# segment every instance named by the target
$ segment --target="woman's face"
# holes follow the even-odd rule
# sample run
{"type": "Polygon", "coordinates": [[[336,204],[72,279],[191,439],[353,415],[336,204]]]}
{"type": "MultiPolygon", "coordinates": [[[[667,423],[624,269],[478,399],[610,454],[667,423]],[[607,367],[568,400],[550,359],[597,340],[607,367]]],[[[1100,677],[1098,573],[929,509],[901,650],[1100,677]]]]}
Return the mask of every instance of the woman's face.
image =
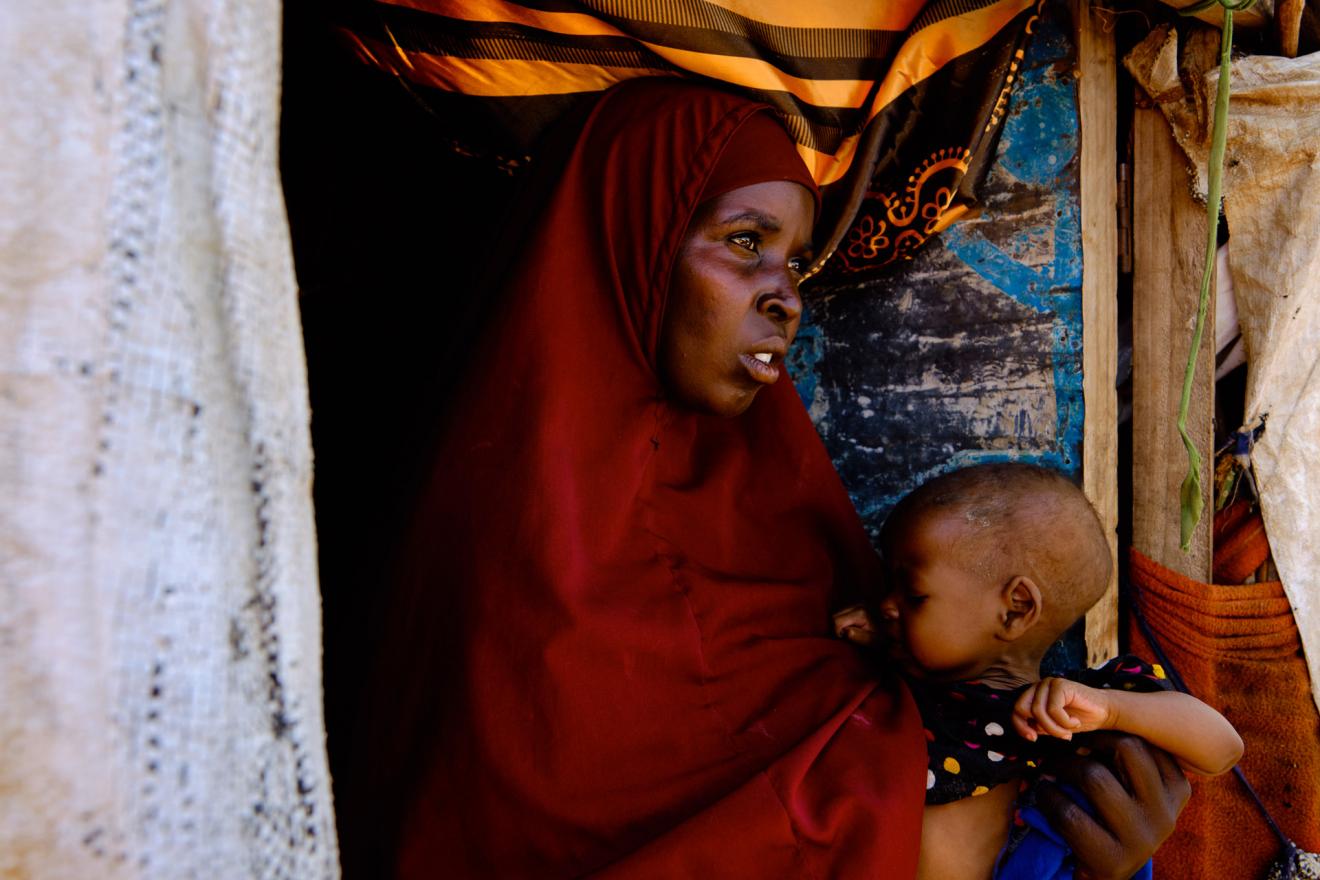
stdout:
{"type": "Polygon", "coordinates": [[[659,364],[665,388],[676,400],[690,408],[730,418],[747,410],[759,389],[778,380],[784,356],[796,333],[803,308],[797,287],[811,259],[810,246],[815,203],[810,192],[798,183],[772,180],[736,189],[701,204],[686,234],[673,275],[660,341],[659,364]]]}

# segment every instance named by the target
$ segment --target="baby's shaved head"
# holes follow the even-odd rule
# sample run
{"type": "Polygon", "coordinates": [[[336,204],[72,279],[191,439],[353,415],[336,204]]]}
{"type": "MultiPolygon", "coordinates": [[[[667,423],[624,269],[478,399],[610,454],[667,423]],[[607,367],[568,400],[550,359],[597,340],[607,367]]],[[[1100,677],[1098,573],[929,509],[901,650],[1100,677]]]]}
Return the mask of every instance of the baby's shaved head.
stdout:
{"type": "Polygon", "coordinates": [[[964,535],[951,549],[956,564],[997,586],[1020,574],[1033,577],[1047,597],[1045,612],[1047,627],[1056,637],[1101,597],[1109,582],[1112,566],[1109,544],[1099,518],[1081,490],[1060,473],[1025,463],[997,463],[978,465],[947,473],[923,484],[900,501],[887,520],[880,538],[887,549],[906,525],[935,518],[960,523],[964,535]]]}

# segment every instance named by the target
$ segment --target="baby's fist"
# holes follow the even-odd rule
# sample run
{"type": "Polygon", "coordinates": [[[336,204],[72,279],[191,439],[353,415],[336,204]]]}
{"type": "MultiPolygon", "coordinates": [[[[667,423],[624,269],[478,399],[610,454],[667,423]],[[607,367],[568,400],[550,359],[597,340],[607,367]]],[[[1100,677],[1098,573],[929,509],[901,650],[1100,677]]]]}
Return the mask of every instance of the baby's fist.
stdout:
{"type": "Polygon", "coordinates": [[[1041,732],[1068,741],[1074,733],[1086,732],[1106,727],[1110,708],[1107,694],[1102,690],[1094,689],[1067,679],[1051,677],[1044,679],[1026,689],[1015,702],[1012,722],[1016,731],[1027,740],[1035,741],[1041,732]]]}

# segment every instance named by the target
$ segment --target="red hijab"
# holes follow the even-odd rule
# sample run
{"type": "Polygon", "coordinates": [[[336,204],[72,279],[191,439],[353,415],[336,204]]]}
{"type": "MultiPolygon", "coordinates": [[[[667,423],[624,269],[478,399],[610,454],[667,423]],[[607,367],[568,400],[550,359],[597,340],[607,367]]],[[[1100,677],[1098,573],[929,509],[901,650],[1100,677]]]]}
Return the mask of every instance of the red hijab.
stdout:
{"type": "MultiPolygon", "coordinates": [[[[829,459],[788,377],[762,390],[746,414],[726,421],[667,403],[656,376],[656,354],[669,280],[688,223],[700,199],[767,178],[811,182],[768,108],[721,92],[668,79],[629,81],[600,99],[514,265],[507,305],[486,339],[439,451],[398,600],[419,641],[392,637],[393,651],[421,659],[427,638],[451,630],[452,680],[413,692],[432,702],[441,723],[425,745],[424,769],[407,811],[399,857],[400,877],[912,877],[919,843],[925,756],[915,708],[897,683],[876,683],[850,647],[831,637],[831,609],[859,584],[878,577],[875,557],[829,459]]],[[[377,692],[389,695],[397,683],[380,680],[377,692]]]]}

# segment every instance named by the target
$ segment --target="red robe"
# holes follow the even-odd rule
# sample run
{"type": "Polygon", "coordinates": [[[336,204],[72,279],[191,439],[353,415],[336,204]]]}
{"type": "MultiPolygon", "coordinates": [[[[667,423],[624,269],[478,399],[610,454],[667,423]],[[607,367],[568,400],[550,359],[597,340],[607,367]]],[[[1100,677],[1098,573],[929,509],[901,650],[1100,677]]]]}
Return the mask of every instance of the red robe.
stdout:
{"type": "MultiPolygon", "coordinates": [[[[633,81],[607,93],[591,113],[562,174],[515,256],[505,305],[484,342],[442,442],[399,585],[387,648],[411,673],[376,680],[376,696],[393,722],[425,733],[401,831],[399,877],[912,877],[916,870],[926,755],[915,708],[900,684],[874,680],[849,646],[831,637],[831,610],[861,584],[878,577],[875,554],[788,377],[761,391],[747,413],[731,420],[698,414],[666,402],[656,374],[657,341],[671,273],[684,232],[718,159],[746,121],[766,108],[721,92],[664,79],[633,81]]],[[[381,767],[400,756],[380,753],[381,767]]]]}

